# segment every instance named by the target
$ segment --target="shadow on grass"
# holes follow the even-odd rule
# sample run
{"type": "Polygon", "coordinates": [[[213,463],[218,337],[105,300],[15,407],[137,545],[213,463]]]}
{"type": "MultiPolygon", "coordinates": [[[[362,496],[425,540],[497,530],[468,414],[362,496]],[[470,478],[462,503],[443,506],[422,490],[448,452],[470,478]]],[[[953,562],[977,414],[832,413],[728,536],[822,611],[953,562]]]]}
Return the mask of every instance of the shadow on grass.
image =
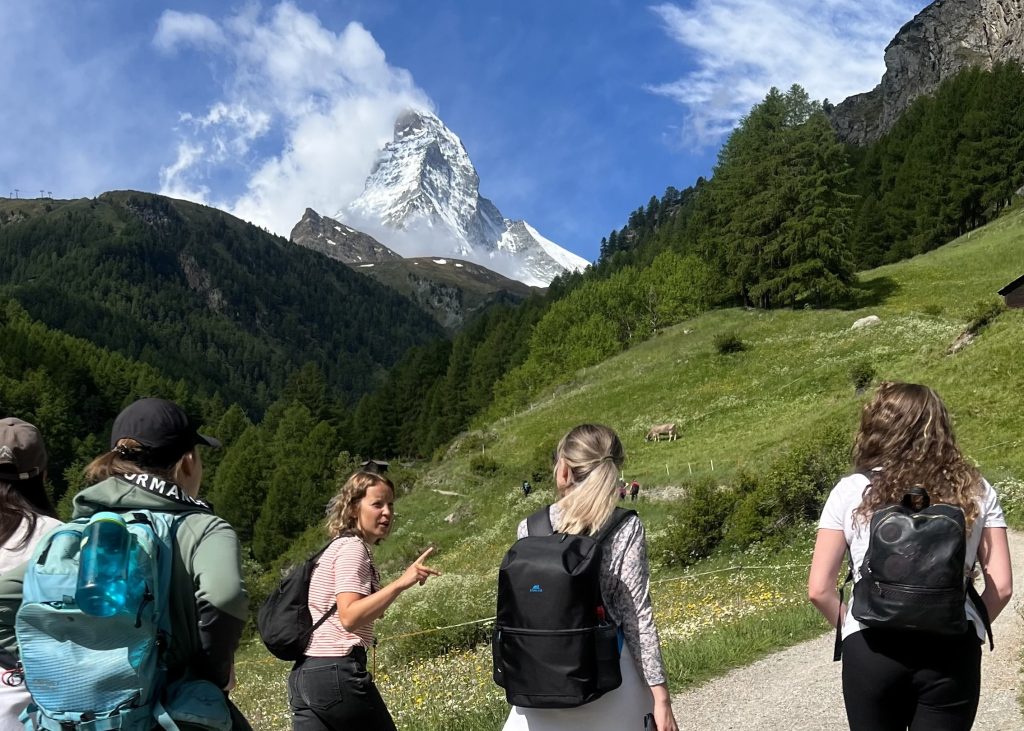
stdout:
{"type": "Polygon", "coordinates": [[[899,290],[899,285],[893,278],[883,276],[866,281],[862,281],[852,288],[851,295],[844,308],[852,310],[881,305],[899,290]]]}

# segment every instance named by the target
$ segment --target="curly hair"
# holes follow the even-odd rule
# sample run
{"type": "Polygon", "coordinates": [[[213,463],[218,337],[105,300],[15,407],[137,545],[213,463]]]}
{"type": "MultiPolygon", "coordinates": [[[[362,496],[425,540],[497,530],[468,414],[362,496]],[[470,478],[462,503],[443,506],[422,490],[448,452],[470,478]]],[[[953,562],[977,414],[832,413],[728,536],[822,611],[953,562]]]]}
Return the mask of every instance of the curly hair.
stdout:
{"type": "Polygon", "coordinates": [[[345,535],[354,535],[363,537],[358,528],[358,506],[370,487],[376,484],[386,485],[394,496],[395,488],[392,481],[380,474],[359,470],[349,476],[337,493],[328,503],[325,511],[326,515],[325,528],[329,537],[333,538],[345,535]]]}
{"type": "Polygon", "coordinates": [[[564,533],[593,535],[599,531],[613,511],[618,500],[619,471],[625,459],[624,448],[617,434],[607,426],[592,424],[583,424],[574,428],[560,440],[555,454],[556,470],[558,457],[563,459],[571,470],[572,488],[560,501],[561,513],[557,530],[564,533]]]}
{"type": "Polygon", "coordinates": [[[869,471],[877,468],[859,506],[853,513],[858,520],[867,521],[873,512],[882,506],[899,502],[907,489],[920,485],[926,489],[932,502],[955,505],[963,509],[968,529],[980,515],[979,499],[982,491],[982,479],[978,471],[965,460],[956,442],[949,413],[936,391],[923,385],[892,382],[883,382],[874,397],[864,408],[853,451],[854,467],[859,471],[869,471]]]}

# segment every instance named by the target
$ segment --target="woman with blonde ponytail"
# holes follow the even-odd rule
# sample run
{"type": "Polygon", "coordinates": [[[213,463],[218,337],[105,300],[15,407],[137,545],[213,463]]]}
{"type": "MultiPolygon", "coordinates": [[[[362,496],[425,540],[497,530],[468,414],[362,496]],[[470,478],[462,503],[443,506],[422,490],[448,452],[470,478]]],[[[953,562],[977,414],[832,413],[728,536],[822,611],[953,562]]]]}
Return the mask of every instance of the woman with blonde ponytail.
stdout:
{"type": "MultiPolygon", "coordinates": [[[[635,513],[617,526],[603,543],[600,580],[602,600],[609,618],[620,628],[622,685],[594,701],[575,708],[544,709],[513,706],[503,731],[553,731],[557,729],[586,729],[590,731],[619,731],[643,728],[645,714],[653,713],[657,731],[678,731],[672,709],[650,596],[650,576],[644,527],[635,513]]],[[[555,454],[554,479],[559,500],[549,507],[549,517],[555,532],[594,536],[610,520],[619,499],[619,477],[625,454],[619,436],[611,429],[603,425],[584,424],[574,428],[560,440],[555,454]]],[[[518,538],[527,537],[527,520],[518,525],[518,538]]]]}

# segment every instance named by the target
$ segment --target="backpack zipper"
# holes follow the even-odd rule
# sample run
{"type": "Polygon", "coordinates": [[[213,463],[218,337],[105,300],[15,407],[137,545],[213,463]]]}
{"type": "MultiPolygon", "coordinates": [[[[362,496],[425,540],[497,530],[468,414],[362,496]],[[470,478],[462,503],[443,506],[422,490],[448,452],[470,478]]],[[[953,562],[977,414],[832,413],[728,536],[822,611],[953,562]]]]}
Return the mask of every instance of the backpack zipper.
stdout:
{"type": "Polygon", "coordinates": [[[504,632],[510,634],[533,635],[543,636],[544,635],[558,635],[581,634],[595,630],[612,626],[610,622],[583,628],[561,629],[552,630],[502,627],[497,628],[499,637],[504,632]]]}
{"type": "Polygon", "coordinates": [[[886,582],[870,579],[873,589],[880,593],[886,588],[890,588],[907,593],[926,594],[937,595],[944,594],[965,593],[966,589],[959,589],[955,587],[924,587],[913,585],[903,584],[892,582],[886,582]]]}

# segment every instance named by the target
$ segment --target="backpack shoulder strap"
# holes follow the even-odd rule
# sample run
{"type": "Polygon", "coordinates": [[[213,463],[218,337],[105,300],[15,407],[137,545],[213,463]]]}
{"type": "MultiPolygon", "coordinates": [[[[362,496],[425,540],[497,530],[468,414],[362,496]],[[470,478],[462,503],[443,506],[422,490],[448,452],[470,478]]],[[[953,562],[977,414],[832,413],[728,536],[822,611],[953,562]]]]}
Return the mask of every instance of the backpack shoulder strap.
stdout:
{"type": "Polygon", "coordinates": [[[613,534],[618,527],[630,517],[638,515],[636,511],[616,507],[612,514],[594,537],[597,542],[602,543],[611,535],[613,534]]]}
{"type": "Polygon", "coordinates": [[[550,517],[550,504],[532,514],[527,519],[527,536],[541,536],[550,535],[554,532],[550,517]]]}
{"type": "MultiPolygon", "coordinates": [[[[841,660],[842,654],[842,629],[844,618],[842,610],[844,605],[845,597],[845,589],[850,583],[854,581],[854,568],[851,548],[847,546],[846,554],[847,566],[848,570],[845,578],[841,584],[837,587],[837,591],[839,598],[839,614],[835,622],[836,629],[833,658],[833,662],[841,660]]],[[[875,472],[874,470],[865,468],[856,471],[852,474],[859,474],[866,478],[870,484],[875,472]]]]}
{"type": "Polygon", "coordinates": [[[839,597],[839,612],[836,622],[836,634],[835,639],[833,661],[837,661],[841,660],[842,654],[842,628],[844,619],[843,612],[845,590],[847,585],[854,580],[852,552],[848,545],[846,553],[846,557],[848,564],[848,569],[847,576],[837,589],[839,597]]]}
{"type": "MultiPolygon", "coordinates": [[[[338,608],[336,600],[329,610],[320,617],[312,626],[310,632],[310,636],[326,622],[331,616],[337,612],[338,608]]],[[[326,551],[338,538],[333,538],[325,545],[308,559],[308,563],[315,565],[326,551]]],[[[312,571],[310,571],[310,578],[312,578],[312,571]]]]}
{"type": "Polygon", "coordinates": [[[994,650],[994,642],[992,628],[989,613],[974,585],[973,581],[968,578],[967,585],[967,595],[975,607],[981,619],[988,637],[990,646],[990,651],[994,650]]]}

